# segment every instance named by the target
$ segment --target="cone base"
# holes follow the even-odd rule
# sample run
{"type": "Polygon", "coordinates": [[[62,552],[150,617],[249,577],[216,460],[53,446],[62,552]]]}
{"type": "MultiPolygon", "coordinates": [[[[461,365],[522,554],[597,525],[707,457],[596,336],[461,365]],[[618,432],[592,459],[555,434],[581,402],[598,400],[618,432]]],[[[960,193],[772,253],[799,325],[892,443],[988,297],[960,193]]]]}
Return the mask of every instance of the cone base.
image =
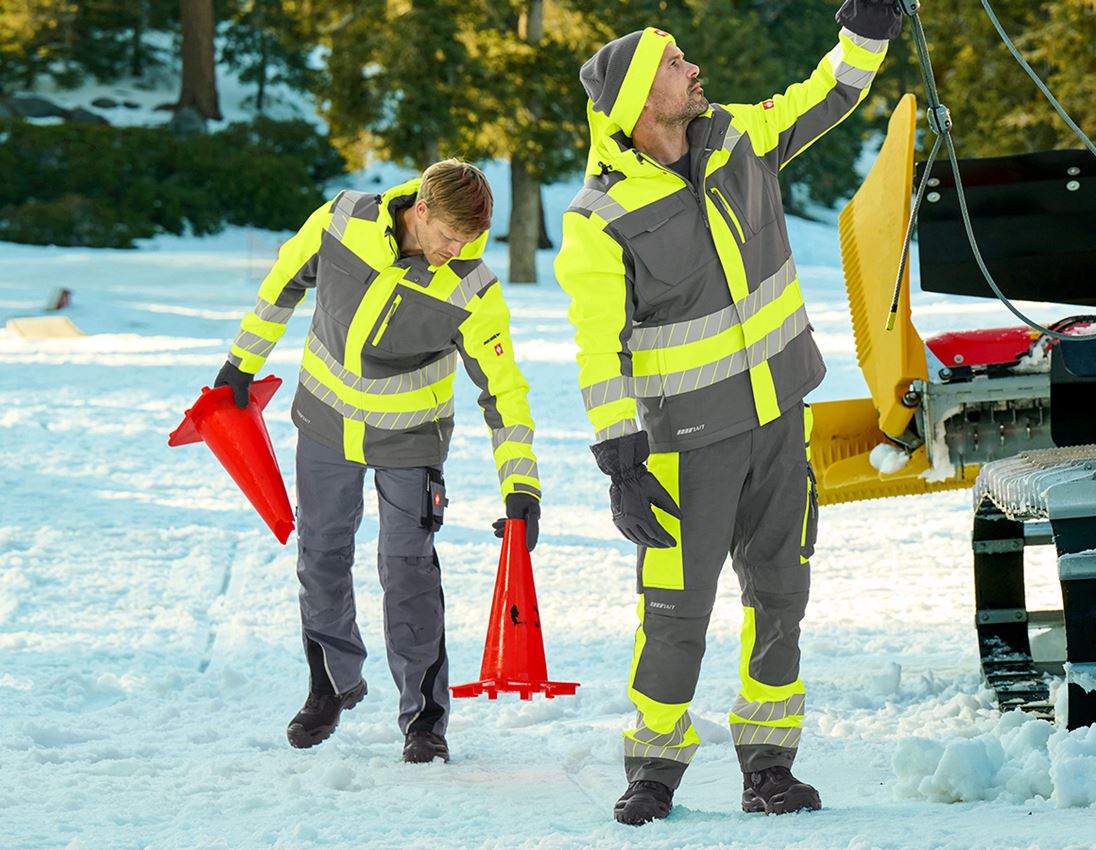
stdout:
{"type": "Polygon", "coordinates": [[[559,696],[574,695],[580,683],[541,681],[534,682],[505,679],[485,679],[476,682],[449,687],[454,698],[474,698],[486,693],[490,700],[496,700],[499,693],[508,692],[519,693],[521,700],[530,700],[534,694],[542,694],[549,699],[559,696]]]}

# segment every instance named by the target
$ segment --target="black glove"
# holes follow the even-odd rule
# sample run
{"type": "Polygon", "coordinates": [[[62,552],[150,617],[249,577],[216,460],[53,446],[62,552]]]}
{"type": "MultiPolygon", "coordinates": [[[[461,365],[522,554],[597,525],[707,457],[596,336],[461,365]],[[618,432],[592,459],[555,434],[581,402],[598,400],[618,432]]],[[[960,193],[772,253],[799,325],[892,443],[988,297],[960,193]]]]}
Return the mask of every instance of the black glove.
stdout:
{"type": "Polygon", "coordinates": [[[636,544],[652,548],[672,548],[677,542],[660,524],[652,512],[651,504],[680,519],[680,510],[670,495],[644,464],[649,454],[649,446],[646,431],[636,433],[598,443],[591,447],[600,469],[611,477],[610,498],[614,523],[625,537],[636,544]]]}
{"type": "Polygon", "coordinates": [[[835,15],[836,21],[856,34],[867,38],[892,40],[900,34],[904,17],[895,0],[846,0],[835,15]]]}
{"type": "Polygon", "coordinates": [[[237,407],[243,409],[247,407],[249,400],[249,388],[255,376],[244,372],[227,360],[220,370],[214,382],[214,388],[226,385],[231,387],[237,407]]]}
{"type": "Polygon", "coordinates": [[[493,523],[494,532],[496,537],[503,538],[507,519],[520,519],[525,521],[526,527],[526,546],[528,551],[533,551],[538,540],[539,530],[540,505],[538,499],[530,494],[517,492],[507,495],[505,500],[506,518],[500,518],[493,523]]]}

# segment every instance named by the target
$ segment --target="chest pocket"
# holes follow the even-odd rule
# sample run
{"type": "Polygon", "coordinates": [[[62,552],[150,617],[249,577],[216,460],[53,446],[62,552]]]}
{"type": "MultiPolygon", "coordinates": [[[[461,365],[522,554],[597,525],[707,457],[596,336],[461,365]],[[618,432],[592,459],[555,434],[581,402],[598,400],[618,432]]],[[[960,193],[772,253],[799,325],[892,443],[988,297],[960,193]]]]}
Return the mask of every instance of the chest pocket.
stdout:
{"type": "Polygon", "coordinates": [[[452,345],[459,325],[468,316],[467,312],[443,303],[428,295],[405,286],[397,286],[381,310],[367,338],[367,343],[374,348],[390,354],[403,356],[427,354],[445,351],[452,345]]]}
{"type": "MultiPolygon", "coordinates": [[[[733,156],[729,163],[709,177],[706,182],[709,189],[716,189],[728,205],[744,231],[743,238],[748,239],[759,232],[777,218],[779,185],[776,177],[766,170],[753,156],[733,156]]],[[[739,145],[744,152],[748,146],[739,145]]]]}
{"type": "Polygon", "coordinates": [[[316,295],[318,308],[344,327],[348,327],[366,291],[377,276],[377,272],[345,247],[333,240],[324,244],[320,254],[317,276],[318,282],[316,295]]]}
{"type": "Polygon", "coordinates": [[[717,259],[696,204],[691,202],[686,203],[678,193],[667,197],[623,217],[612,226],[623,239],[634,259],[636,290],[641,300],[656,301],[666,297],[671,289],[696,278],[704,267],[717,259]]]}

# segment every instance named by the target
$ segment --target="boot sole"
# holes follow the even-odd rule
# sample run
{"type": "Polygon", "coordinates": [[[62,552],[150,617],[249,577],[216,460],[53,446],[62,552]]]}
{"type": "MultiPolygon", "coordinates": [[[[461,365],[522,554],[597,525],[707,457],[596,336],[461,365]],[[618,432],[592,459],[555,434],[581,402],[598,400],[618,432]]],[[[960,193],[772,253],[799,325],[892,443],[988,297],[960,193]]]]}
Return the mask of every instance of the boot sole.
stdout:
{"type": "Polygon", "coordinates": [[[614,807],[614,819],[618,822],[626,825],[639,826],[658,820],[667,818],[672,808],[672,804],[663,812],[654,813],[646,812],[642,816],[637,813],[630,813],[626,802],[622,803],[618,802],[614,807]]]}
{"type": "Polygon", "coordinates": [[[801,811],[814,811],[822,808],[819,796],[815,790],[791,791],[775,796],[771,801],[765,801],[751,789],[743,792],[742,803],[742,810],[747,813],[763,813],[776,815],[793,813],[801,811]]]}
{"type": "MultiPolygon", "coordinates": [[[[287,738],[289,743],[293,748],[302,749],[310,748],[322,742],[331,736],[337,727],[338,721],[330,726],[322,726],[310,734],[300,723],[291,723],[287,729],[287,738]]],[[[359,693],[340,710],[340,718],[342,712],[352,709],[362,701],[367,693],[367,688],[363,685],[359,693]]]]}

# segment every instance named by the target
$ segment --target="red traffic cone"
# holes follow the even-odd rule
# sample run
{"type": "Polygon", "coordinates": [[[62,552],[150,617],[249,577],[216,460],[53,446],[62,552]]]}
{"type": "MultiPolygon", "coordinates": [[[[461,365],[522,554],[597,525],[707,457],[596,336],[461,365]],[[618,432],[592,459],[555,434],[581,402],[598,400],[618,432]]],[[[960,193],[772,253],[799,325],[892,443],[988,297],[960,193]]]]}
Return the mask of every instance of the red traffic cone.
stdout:
{"type": "Polygon", "coordinates": [[[282,383],[281,379],[271,375],[250,385],[250,402],[244,410],[236,406],[231,387],[225,386],[213,389],[203,387],[199,399],[185,414],[183,422],[169,435],[168,446],[177,446],[204,441],[245,495],[280,542],[284,545],[294,527],[293,513],[261,412],[282,383]]]}
{"type": "Polygon", "coordinates": [[[542,693],[549,699],[559,695],[573,695],[580,683],[548,681],[539,611],[537,603],[530,556],[525,544],[525,520],[509,519],[506,524],[479,681],[449,688],[455,698],[474,697],[487,692],[489,699],[495,700],[499,692],[518,692],[522,700],[529,700],[534,693],[542,693]]]}

